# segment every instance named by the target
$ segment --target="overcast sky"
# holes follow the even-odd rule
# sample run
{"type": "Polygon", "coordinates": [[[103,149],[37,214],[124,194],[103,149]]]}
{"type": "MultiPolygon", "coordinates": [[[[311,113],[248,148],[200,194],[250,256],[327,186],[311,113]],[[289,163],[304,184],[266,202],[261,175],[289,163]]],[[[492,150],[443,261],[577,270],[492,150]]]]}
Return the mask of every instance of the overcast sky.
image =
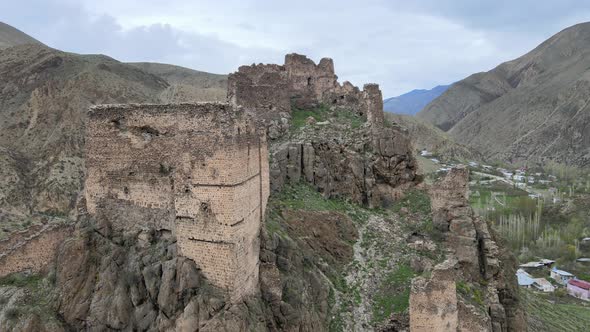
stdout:
{"type": "Polygon", "coordinates": [[[62,50],[80,53],[103,53],[122,61],[148,61],[169,63],[215,73],[228,73],[236,70],[239,65],[255,63],[283,63],[285,53],[295,52],[305,54],[317,62],[322,57],[333,57],[340,81],[348,80],[357,85],[369,82],[380,83],[385,97],[397,95],[416,88],[428,88],[457,81],[475,72],[486,71],[505,61],[522,55],[555,33],[571,25],[590,20],[590,1],[570,0],[497,0],[493,1],[461,0],[450,1],[436,0],[368,0],[360,1],[336,0],[332,1],[312,0],[281,1],[277,0],[215,0],[211,1],[183,0],[0,0],[0,21],[14,26],[48,45],[62,50]]]}

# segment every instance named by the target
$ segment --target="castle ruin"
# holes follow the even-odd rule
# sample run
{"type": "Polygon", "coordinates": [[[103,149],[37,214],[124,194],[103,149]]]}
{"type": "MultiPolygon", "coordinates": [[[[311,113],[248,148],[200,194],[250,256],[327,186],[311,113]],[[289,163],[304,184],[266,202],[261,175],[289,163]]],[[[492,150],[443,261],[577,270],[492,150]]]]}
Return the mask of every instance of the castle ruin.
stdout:
{"type": "Polygon", "coordinates": [[[289,128],[289,119],[296,111],[316,108],[322,105],[335,111],[352,112],[366,120],[354,138],[338,139],[341,133],[331,133],[325,137],[311,135],[297,138],[294,142],[273,145],[271,150],[272,160],[270,167],[271,189],[277,192],[287,183],[296,183],[303,179],[311,184],[326,197],[346,197],[357,203],[372,206],[384,206],[399,197],[401,188],[412,186],[417,180],[416,173],[417,165],[409,135],[403,128],[385,121],[382,94],[377,84],[365,84],[362,90],[347,81],[339,84],[332,59],[322,58],[317,65],[306,56],[292,53],[285,56],[284,64],[257,64],[242,66],[228,77],[228,101],[234,105],[243,105],[255,111],[258,122],[267,129],[269,138],[274,141],[287,135],[289,128]]]}
{"type": "Polygon", "coordinates": [[[250,66],[240,66],[238,71],[229,75],[228,80],[228,100],[233,104],[255,109],[258,117],[267,124],[278,117],[280,113],[290,113],[292,107],[303,109],[315,107],[321,104],[338,107],[344,107],[354,110],[359,114],[367,117],[367,121],[372,124],[381,125],[384,119],[382,94],[377,84],[365,84],[362,91],[346,80],[342,85],[338,82],[338,77],[335,73],[333,59],[323,57],[317,65],[310,59],[303,55],[293,53],[286,55],[284,65],[270,64],[254,64],[250,66]]]}
{"type": "Polygon", "coordinates": [[[85,194],[89,213],[106,222],[115,230],[130,233],[153,229],[170,232],[176,236],[179,254],[193,260],[213,284],[227,291],[232,301],[239,301],[243,296],[257,292],[258,282],[259,233],[269,194],[268,155],[265,135],[261,135],[248,113],[241,108],[227,104],[213,103],[189,103],[162,105],[105,105],[92,107],[87,124],[86,155],[87,176],[85,194]]]}
{"type": "MultiPolygon", "coordinates": [[[[377,84],[366,84],[362,91],[348,82],[338,83],[332,59],[324,58],[317,64],[303,55],[287,54],[284,65],[261,65],[243,66],[228,78],[228,103],[140,104],[95,106],[89,111],[86,126],[86,178],[84,196],[88,213],[97,220],[98,231],[134,236],[155,231],[176,238],[179,255],[192,259],[211,283],[227,291],[230,301],[236,301],[258,290],[259,252],[259,233],[270,190],[269,177],[278,189],[287,181],[293,183],[303,178],[327,196],[345,195],[356,202],[376,206],[386,197],[391,196],[390,189],[414,182],[415,165],[408,136],[397,128],[385,128],[381,92],[377,84]],[[366,118],[367,124],[362,144],[354,144],[360,148],[323,141],[306,141],[278,147],[272,154],[276,159],[270,167],[266,135],[259,129],[261,124],[267,128],[286,114],[288,118],[292,108],[301,109],[316,107],[322,104],[335,108],[347,108],[366,118]],[[364,145],[372,146],[372,155],[368,159],[362,150],[364,145]]],[[[16,234],[0,253],[0,261],[15,262],[5,265],[0,275],[29,269],[40,272],[52,261],[61,241],[71,234],[71,227],[45,229],[22,240],[16,234]],[[26,258],[40,251],[45,251],[34,260],[26,258]]],[[[281,124],[288,129],[288,121],[281,124]]]]}

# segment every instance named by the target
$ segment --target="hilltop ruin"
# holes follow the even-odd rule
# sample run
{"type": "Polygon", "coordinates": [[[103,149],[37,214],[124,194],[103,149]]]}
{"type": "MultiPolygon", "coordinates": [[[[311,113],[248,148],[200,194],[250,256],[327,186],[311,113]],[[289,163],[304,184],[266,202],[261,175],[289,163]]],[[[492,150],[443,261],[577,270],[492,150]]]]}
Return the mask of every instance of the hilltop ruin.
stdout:
{"type": "MultiPolygon", "coordinates": [[[[286,55],[284,65],[270,64],[257,64],[239,67],[238,71],[229,75],[228,80],[228,101],[235,105],[240,105],[256,110],[257,117],[268,125],[275,123],[280,117],[281,113],[291,113],[292,108],[301,109],[309,109],[323,104],[333,107],[347,108],[365,116],[370,124],[382,125],[384,120],[382,95],[377,84],[366,84],[362,91],[346,80],[342,85],[338,82],[338,77],[335,73],[333,59],[323,57],[317,65],[310,59],[303,55],[293,53],[286,55]]],[[[279,137],[271,131],[269,133],[271,138],[279,137]]]]}
{"type": "MultiPolygon", "coordinates": [[[[228,103],[140,104],[94,106],[87,115],[85,148],[86,176],[83,205],[97,223],[99,233],[106,237],[116,234],[145,239],[153,232],[176,239],[178,254],[194,261],[209,281],[225,291],[232,303],[258,291],[259,265],[259,233],[271,187],[278,192],[285,184],[307,181],[327,197],[340,196],[368,206],[381,206],[400,195],[402,190],[416,182],[416,165],[409,137],[401,128],[384,121],[381,91],[377,84],[366,84],[362,91],[348,82],[338,83],[332,59],[324,58],[317,64],[303,55],[287,54],[284,65],[261,65],[243,66],[228,79],[228,103]],[[350,136],[335,139],[341,128],[326,128],[324,137],[315,136],[281,140],[290,129],[289,120],[292,112],[321,106],[340,111],[352,112],[363,118],[364,124],[350,136]],[[276,143],[267,147],[267,136],[276,143]],[[274,159],[269,166],[269,155],[274,159]]],[[[18,242],[18,258],[13,245],[0,259],[11,262],[0,275],[27,269],[41,270],[54,260],[60,242],[71,234],[72,227],[43,230],[37,235],[18,242]],[[40,250],[45,252],[34,260],[25,259],[40,250]]]]}
{"type": "Polygon", "coordinates": [[[94,107],[90,112],[87,128],[86,155],[87,174],[85,194],[89,213],[114,230],[125,233],[154,229],[160,232],[170,232],[176,237],[179,254],[195,261],[207,278],[215,285],[227,291],[234,302],[257,291],[258,278],[259,232],[269,194],[267,148],[265,136],[260,134],[249,115],[240,108],[226,104],[212,103],[161,105],[106,105],[94,107]]]}
{"type": "Polygon", "coordinates": [[[243,105],[256,111],[258,122],[267,128],[268,137],[275,142],[271,147],[270,183],[272,191],[279,192],[286,183],[297,183],[304,179],[327,197],[345,197],[357,203],[375,207],[389,204],[401,195],[401,190],[415,184],[419,179],[416,175],[417,165],[408,133],[402,128],[384,120],[382,94],[377,84],[365,84],[362,91],[347,81],[339,84],[332,59],[322,58],[317,65],[302,54],[286,54],[284,65],[270,64],[254,64],[250,66],[241,66],[238,71],[228,76],[228,100],[235,105],[243,105]],[[338,127],[331,124],[325,125],[317,132],[286,138],[290,133],[289,118],[301,110],[309,110],[320,107],[343,113],[352,113],[363,119],[364,124],[356,129],[338,127]]]}

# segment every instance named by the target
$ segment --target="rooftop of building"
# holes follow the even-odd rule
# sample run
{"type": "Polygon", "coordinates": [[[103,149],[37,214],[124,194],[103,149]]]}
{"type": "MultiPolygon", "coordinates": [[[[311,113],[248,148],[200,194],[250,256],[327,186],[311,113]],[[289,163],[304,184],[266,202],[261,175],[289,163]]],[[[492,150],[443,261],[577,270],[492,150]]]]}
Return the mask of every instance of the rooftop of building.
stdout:
{"type": "Polygon", "coordinates": [[[588,282],[583,280],[575,279],[571,279],[568,284],[571,285],[587,290],[590,290],[590,282],[588,282]]]}

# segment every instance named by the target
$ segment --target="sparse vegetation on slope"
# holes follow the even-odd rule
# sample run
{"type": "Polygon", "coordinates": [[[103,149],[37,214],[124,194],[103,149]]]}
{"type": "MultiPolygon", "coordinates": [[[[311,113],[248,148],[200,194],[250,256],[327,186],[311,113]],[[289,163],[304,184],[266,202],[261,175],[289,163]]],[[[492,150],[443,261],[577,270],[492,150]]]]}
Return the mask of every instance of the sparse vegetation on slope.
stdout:
{"type": "Polygon", "coordinates": [[[560,298],[555,295],[539,293],[532,290],[525,289],[521,289],[521,298],[528,314],[528,323],[530,332],[552,332],[556,331],[571,332],[580,332],[587,331],[590,324],[590,306],[582,301],[570,297],[564,294],[560,298]]]}
{"type": "Polygon", "coordinates": [[[514,60],[503,63],[491,71],[474,74],[452,85],[448,90],[418,113],[419,117],[449,133],[458,142],[463,143],[482,154],[486,159],[510,162],[537,163],[542,165],[549,159],[563,164],[585,167],[590,166],[590,150],[588,126],[590,122],[590,114],[587,110],[587,97],[590,91],[588,72],[590,65],[590,23],[586,22],[572,26],[556,34],[528,53],[514,60]]]}
{"type": "Polygon", "coordinates": [[[347,331],[353,329],[369,329],[387,325],[392,317],[403,320],[407,318],[410,279],[414,276],[423,272],[441,259],[442,253],[434,243],[432,250],[423,248],[411,249],[405,241],[414,241],[412,236],[430,241],[427,224],[431,224],[430,211],[430,202],[428,197],[423,191],[411,191],[401,200],[388,209],[367,209],[341,199],[326,199],[312,187],[306,184],[296,184],[285,187],[278,195],[271,198],[265,227],[270,234],[275,233],[282,238],[289,238],[300,244],[300,248],[309,248],[312,269],[319,268],[329,281],[331,290],[329,297],[331,319],[328,327],[330,331],[347,331]],[[323,230],[326,225],[317,225],[328,223],[335,225],[328,215],[336,216],[340,214],[348,216],[354,225],[346,226],[358,229],[358,238],[347,237],[345,230],[334,226],[329,234],[323,230]],[[340,257],[345,252],[352,254],[345,260],[334,260],[334,257],[340,257]],[[315,223],[304,223],[311,216],[315,216],[315,223]],[[340,241],[340,246],[334,246],[334,241],[340,241]],[[302,229],[300,225],[307,225],[306,230],[302,229]],[[426,266],[424,270],[414,270],[421,267],[426,266]],[[315,258],[311,260],[311,252],[315,258]]]}

